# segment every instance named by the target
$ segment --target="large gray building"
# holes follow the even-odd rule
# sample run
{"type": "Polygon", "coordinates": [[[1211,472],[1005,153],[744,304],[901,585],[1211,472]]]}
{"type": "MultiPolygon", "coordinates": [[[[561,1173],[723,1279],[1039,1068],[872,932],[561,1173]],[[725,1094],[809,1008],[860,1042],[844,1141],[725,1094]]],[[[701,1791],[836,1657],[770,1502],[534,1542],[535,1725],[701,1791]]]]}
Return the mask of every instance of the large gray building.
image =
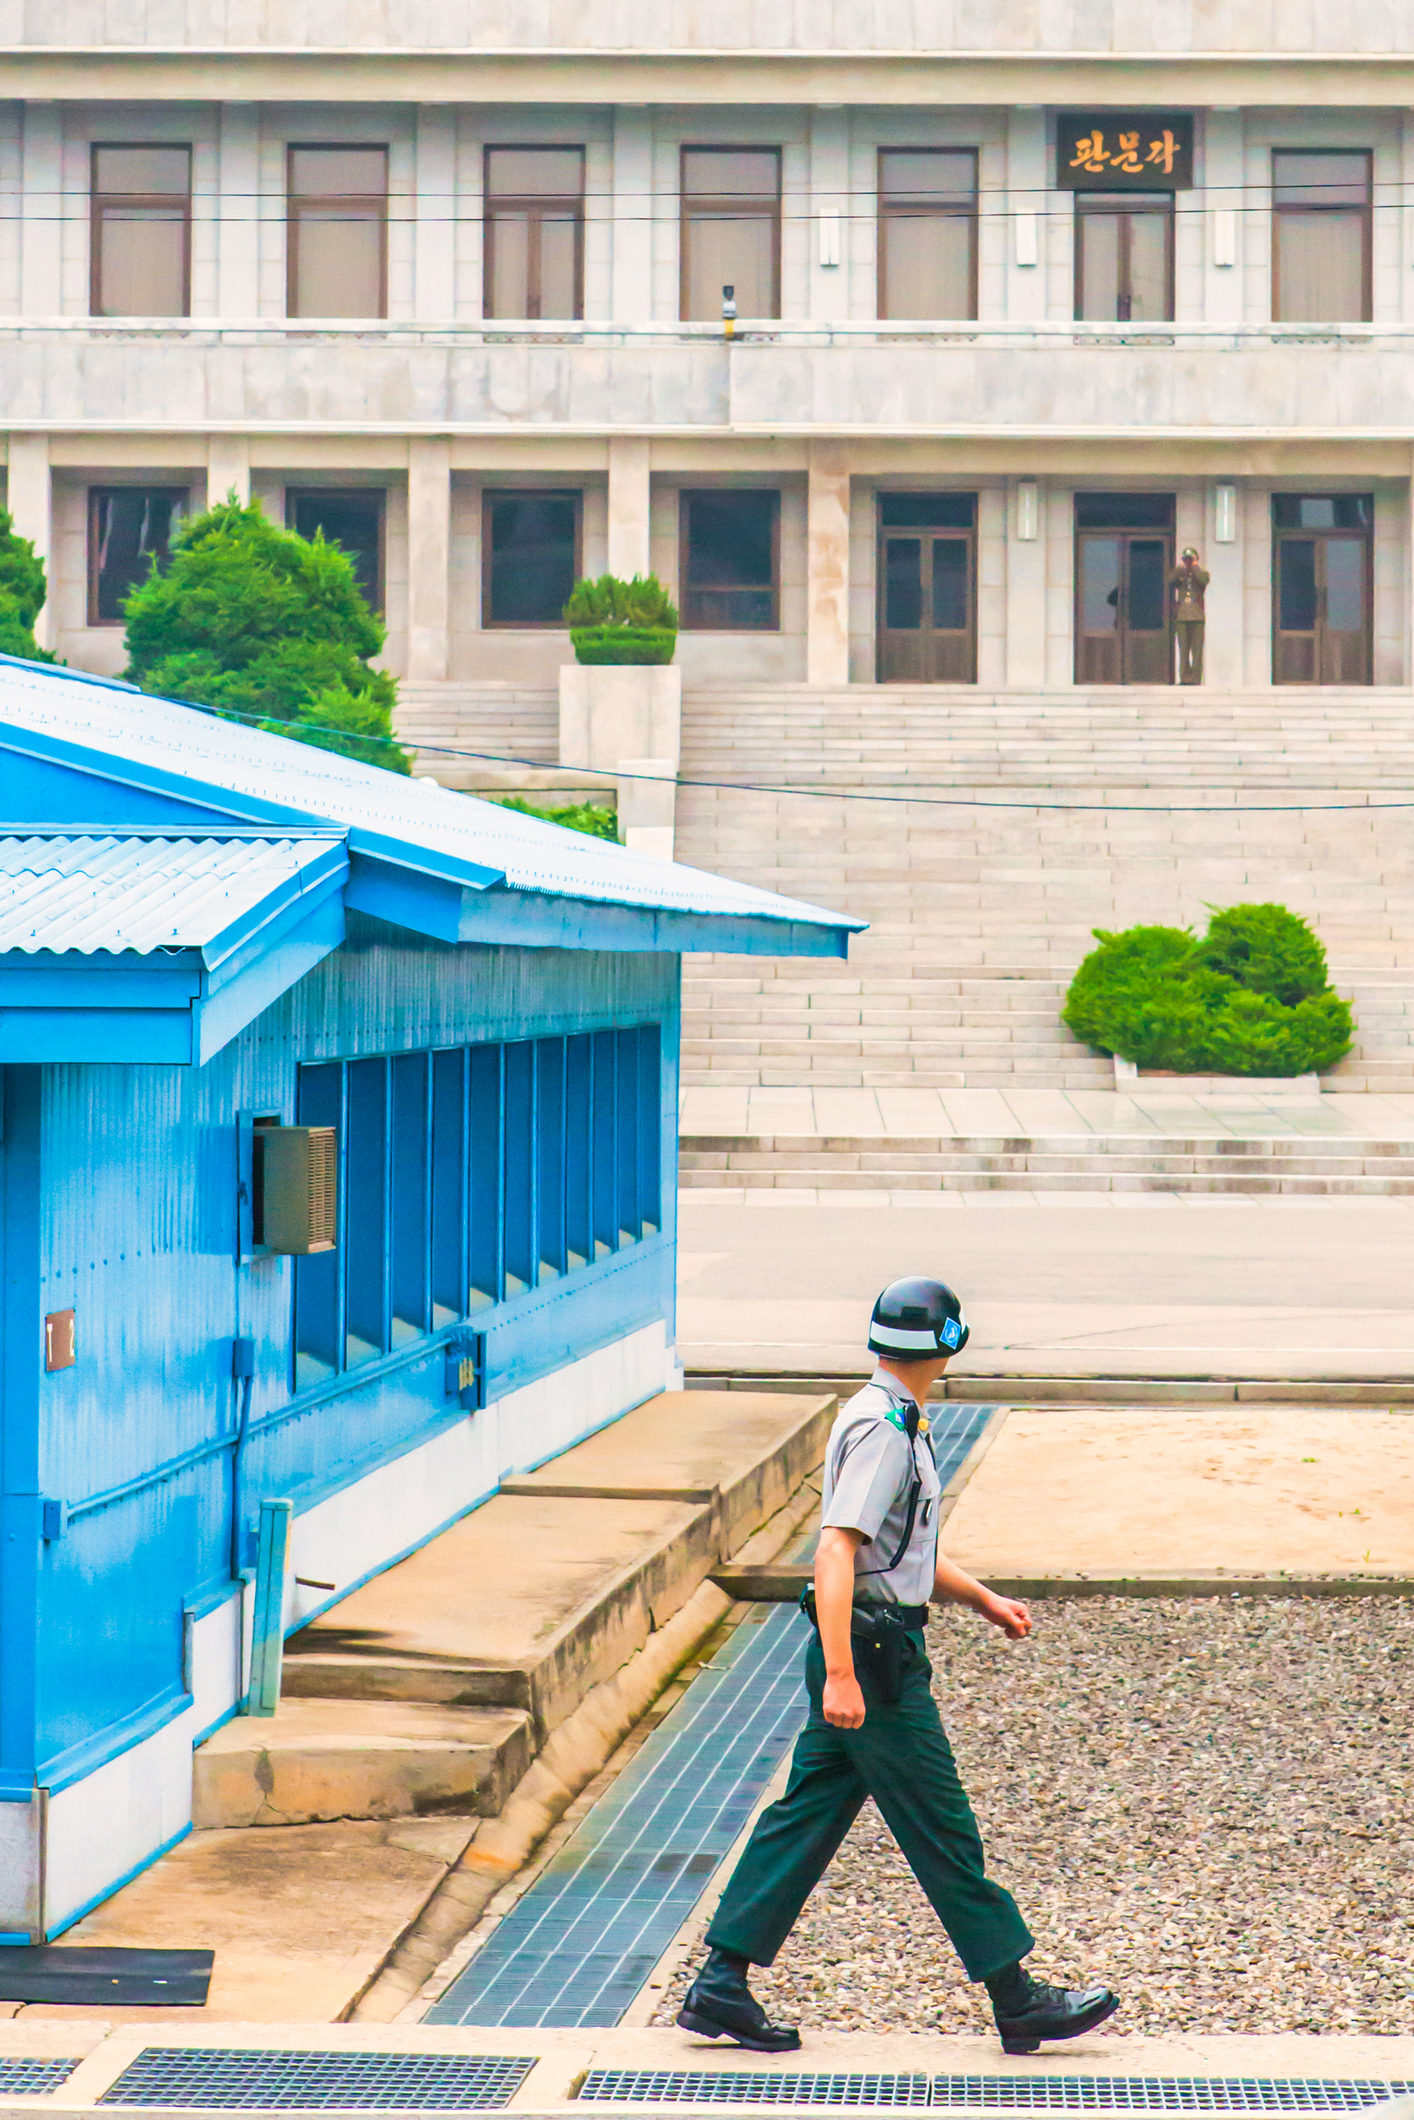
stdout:
{"type": "Polygon", "coordinates": [[[1405,0],[1323,11],[1302,0],[1071,4],[690,5],[288,0],[268,11],[164,0],[130,10],[14,0],[0,67],[0,306],[6,348],[0,402],[12,512],[50,561],[46,638],[70,660],[106,671],[121,665],[120,599],[180,511],[233,488],[349,543],[388,621],[390,666],[422,683],[550,685],[567,652],[558,609],[576,572],[654,568],[680,596],[685,685],[931,681],[1033,688],[1170,679],[1162,568],[1189,541],[1210,567],[1208,681],[1402,685],[1410,676],[1414,254],[1414,7],[1405,0]]]}

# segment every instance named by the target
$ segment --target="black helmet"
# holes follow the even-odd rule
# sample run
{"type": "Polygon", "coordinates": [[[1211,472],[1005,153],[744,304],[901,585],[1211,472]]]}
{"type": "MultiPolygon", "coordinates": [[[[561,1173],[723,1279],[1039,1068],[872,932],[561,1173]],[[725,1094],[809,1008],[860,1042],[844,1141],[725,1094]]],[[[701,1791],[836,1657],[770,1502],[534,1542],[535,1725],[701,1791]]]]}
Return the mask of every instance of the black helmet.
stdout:
{"type": "Polygon", "coordinates": [[[894,1282],[881,1293],[874,1306],[868,1343],[871,1352],[901,1359],[927,1359],[933,1356],[957,1354],[966,1344],[970,1333],[959,1297],[945,1284],[934,1279],[908,1278],[894,1282]]]}

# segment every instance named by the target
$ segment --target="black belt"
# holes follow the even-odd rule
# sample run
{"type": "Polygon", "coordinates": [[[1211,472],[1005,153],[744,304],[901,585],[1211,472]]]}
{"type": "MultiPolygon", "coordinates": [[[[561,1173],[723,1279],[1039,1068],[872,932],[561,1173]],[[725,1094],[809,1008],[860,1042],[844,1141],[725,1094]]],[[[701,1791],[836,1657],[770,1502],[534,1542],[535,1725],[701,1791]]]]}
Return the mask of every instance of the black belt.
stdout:
{"type": "Polygon", "coordinates": [[[908,1605],[867,1599],[856,1601],[852,1608],[854,1612],[862,1612],[871,1616],[880,1612],[890,1613],[910,1631],[922,1631],[927,1625],[929,1608],[926,1604],[908,1605]]]}
{"type": "MultiPolygon", "coordinates": [[[[908,1631],[923,1631],[928,1621],[929,1609],[927,1604],[905,1605],[878,1599],[855,1599],[851,1605],[852,1617],[861,1617],[866,1620],[885,1613],[908,1631]]],[[[807,1584],[801,1595],[800,1606],[812,1625],[818,1627],[813,1584],[807,1584]]]]}

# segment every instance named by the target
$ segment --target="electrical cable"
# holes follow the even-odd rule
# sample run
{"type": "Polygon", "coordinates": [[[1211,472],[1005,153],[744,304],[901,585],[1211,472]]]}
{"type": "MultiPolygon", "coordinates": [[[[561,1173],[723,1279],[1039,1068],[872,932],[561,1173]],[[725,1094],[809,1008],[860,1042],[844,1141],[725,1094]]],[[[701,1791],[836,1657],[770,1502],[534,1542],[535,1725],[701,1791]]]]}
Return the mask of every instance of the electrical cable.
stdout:
{"type": "MultiPolygon", "coordinates": [[[[1226,816],[1241,814],[1285,814],[1414,809],[1414,799],[1393,802],[1172,804],[1062,803],[819,788],[767,783],[737,783],[679,775],[673,776],[676,787],[746,794],[766,794],[845,802],[869,802],[929,807],[1151,815],[1188,814],[1226,816]]],[[[364,743],[380,748],[403,740],[333,730],[326,724],[291,719],[274,726],[272,717],[190,701],[170,701],[212,716],[254,726],[271,735],[284,729],[305,730],[346,743],[364,743]]],[[[553,761],[479,751],[409,740],[405,747],[415,752],[482,763],[511,765],[534,771],[561,770],[553,761]]],[[[664,775],[601,772],[601,778],[661,783],[664,775]]],[[[484,799],[495,800],[496,790],[466,791],[484,799]]]]}

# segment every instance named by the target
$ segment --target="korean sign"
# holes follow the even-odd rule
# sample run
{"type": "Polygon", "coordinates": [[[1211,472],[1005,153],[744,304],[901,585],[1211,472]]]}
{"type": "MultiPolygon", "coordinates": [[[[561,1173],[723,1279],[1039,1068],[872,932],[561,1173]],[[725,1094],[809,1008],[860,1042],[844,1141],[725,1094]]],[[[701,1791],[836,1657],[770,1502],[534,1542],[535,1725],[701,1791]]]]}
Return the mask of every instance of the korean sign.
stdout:
{"type": "Polygon", "coordinates": [[[1119,113],[1108,111],[1090,114],[1063,113],[1057,119],[1057,188],[1064,190],[1171,190],[1192,188],[1193,119],[1189,113],[1119,113]]]}

